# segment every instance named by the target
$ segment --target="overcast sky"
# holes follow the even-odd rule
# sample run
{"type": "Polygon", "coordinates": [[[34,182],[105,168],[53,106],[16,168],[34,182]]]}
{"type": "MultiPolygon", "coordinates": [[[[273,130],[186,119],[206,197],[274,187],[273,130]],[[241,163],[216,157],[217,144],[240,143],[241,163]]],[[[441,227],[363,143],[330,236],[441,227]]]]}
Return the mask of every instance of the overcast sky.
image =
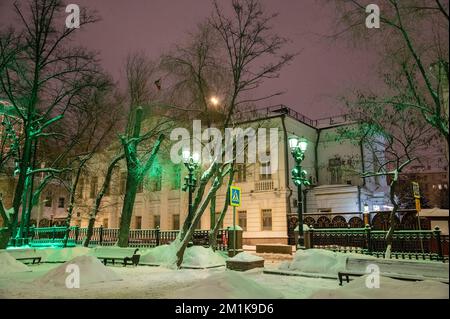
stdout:
{"type": "MultiPolygon", "coordinates": [[[[267,12],[278,12],[279,15],[274,22],[274,29],[281,36],[290,38],[293,42],[289,47],[290,51],[301,53],[292,64],[283,70],[279,79],[268,81],[254,96],[285,90],[286,94],[258,104],[259,107],[277,104],[284,104],[314,119],[320,118],[342,113],[342,106],[338,104],[338,98],[354,87],[369,85],[376,82],[374,78],[376,73],[371,71],[376,56],[368,51],[353,48],[344,40],[337,42],[331,41],[324,36],[333,32],[335,14],[333,6],[324,6],[325,0],[262,0],[267,12]]],[[[70,2],[97,10],[102,20],[94,25],[81,29],[77,38],[82,45],[99,52],[104,68],[118,80],[127,54],[137,50],[144,50],[152,57],[156,58],[162,53],[170,49],[176,43],[184,40],[187,32],[194,31],[196,24],[211,15],[212,7],[211,0],[74,0],[70,2]]],[[[0,23],[3,28],[11,19],[11,0],[0,0],[0,23]]],[[[222,5],[227,5],[226,1],[221,1],[222,5]]]]}

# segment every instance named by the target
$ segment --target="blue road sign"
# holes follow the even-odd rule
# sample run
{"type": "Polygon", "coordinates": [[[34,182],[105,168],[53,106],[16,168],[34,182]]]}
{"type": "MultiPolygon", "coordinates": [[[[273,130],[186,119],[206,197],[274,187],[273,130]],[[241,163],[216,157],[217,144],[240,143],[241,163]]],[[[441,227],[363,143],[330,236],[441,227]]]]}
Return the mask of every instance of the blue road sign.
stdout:
{"type": "Polygon", "coordinates": [[[241,188],[233,186],[231,186],[230,189],[230,205],[234,207],[240,207],[241,205],[241,188]]]}

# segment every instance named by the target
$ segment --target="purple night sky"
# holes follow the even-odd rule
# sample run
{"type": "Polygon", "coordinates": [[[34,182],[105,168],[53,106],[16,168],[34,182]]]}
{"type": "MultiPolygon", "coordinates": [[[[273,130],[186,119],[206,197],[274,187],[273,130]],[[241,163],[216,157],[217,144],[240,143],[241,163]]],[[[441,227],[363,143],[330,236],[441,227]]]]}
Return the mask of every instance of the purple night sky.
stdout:
{"type": "MultiPolygon", "coordinates": [[[[371,68],[374,64],[376,55],[369,52],[353,48],[344,39],[334,42],[323,36],[334,32],[335,14],[333,5],[324,5],[325,0],[262,0],[267,12],[278,12],[279,15],[274,22],[275,31],[280,35],[291,39],[292,43],[287,49],[291,52],[301,52],[294,62],[283,70],[279,79],[268,81],[254,96],[282,91],[286,91],[284,95],[259,103],[258,108],[276,104],[285,104],[305,115],[315,119],[343,113],[337,99],[354,87],[367,86],[376,83],[376,71],[371,76],[371,68]]],[[[131,1],[115,0],[73,0],[74,3],[97,10],[102,20],[94,25],[87,26],[85,30],[81,29],[77,39],[83,46],[99,52],[103,67],[119,81],[125,58],[131,52],[141,50],[147,52],[149,56],[156,59],[160,54],[172,48],[175,43],[184,41],[186,33],[194,30],[196,25],[210,15],[212,11],[211,0],[135,0],[131,1]]],[[[3,27],[12,20],[11,9],[12,0],[0,0],[0,20],[3,27]]],[[[224,0],[221,5],[226,5],[224,0]]]]}

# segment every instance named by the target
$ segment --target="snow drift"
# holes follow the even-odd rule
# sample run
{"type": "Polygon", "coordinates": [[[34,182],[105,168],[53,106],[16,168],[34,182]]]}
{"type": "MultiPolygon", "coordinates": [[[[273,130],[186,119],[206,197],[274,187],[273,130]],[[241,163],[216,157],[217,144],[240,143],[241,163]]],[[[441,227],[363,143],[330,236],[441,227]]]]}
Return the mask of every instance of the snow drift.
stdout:
{"type": "Polygon", "coordinates": [[[446,284],[435,281],[419,281],[415,282],[398,280],[387,277],[380,276],[380,287],[371,289],[366,287],[366,280],[367,276],[359,277],[340,288],[332,290],[321,290],[313,294],[310,298],[315,299],[401,299],[449,299],[449,292],[448,285],[446,284]]]}
{"type": "Polygon", "coordinates": [[[103,282],[117,281],[122,280],[114,271],[108,268],[101,263],[100,260],[93,256],[88,256],[79,256],[55,268],[48,272],[43,276],[35,280],[36,284],[49,285],[47,284],[63,287],[65,287],[66,280],[70,273],[66,272],[67,266],[73,264],[77,265],[79,267],[80,281],[80,286],[81,288],[86,285],[103,282]]]}
{"type": "Polygon", "coordinates": [[[13,257],[5,251],[0,251],[0,276],[6,274],[20,272],[28,272],[32,270],[29,267],[22,263],[18,261],[13,257]]]}
{"type": "Polygon", "coordinates": [[[261,261],[265,259],[263,258],[246,252],[242,252],[233,257],[229,259],[230,261],[245,262],[252,262],[261,261]]]}
{"type": "MultiPolygon", "coordinates": [[[[183,260],[182,267],[189,268],[209,268],[225,266],[225,258],[211,249],[200,246],[194,246],[186,249],[183,260]]],[[[140,264],[164,266],[167,267],[175,267],[177,258],[176,260],[177,245],[165,245],[150,249],[141,255],[140,264]]]]}
{"type": "Polygon", "coordinates": [[[171,294],[168,298],[191,299],[280,299],[285,297],[282,294],[274,290],[269,287],[259,283],[239,273],[232,271],[224,271],[210,276],[202,280],[187,288],[179,289],[171,294]]]}
{"type": "Polygon", "coordinates": [[[42,259],[43,262],[56,263],[69,261],[77,257],[89,254],[90,249],[85,247],[75,247],[71,248],[54,248],[40,249],[36,251],[42,254],[43,258],[42,259]]]}

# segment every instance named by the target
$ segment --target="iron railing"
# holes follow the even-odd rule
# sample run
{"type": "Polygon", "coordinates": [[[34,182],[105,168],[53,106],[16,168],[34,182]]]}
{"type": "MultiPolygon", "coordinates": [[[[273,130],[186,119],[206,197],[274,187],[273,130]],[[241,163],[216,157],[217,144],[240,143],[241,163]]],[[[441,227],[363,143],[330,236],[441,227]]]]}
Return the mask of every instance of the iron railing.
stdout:
{"type": "MultiPolygon", "coordinates": [[[[310,248],[319,248],[342,252],[352,252],[373,255],[379,257],[383,257],[387,246],[386,237],[387,231],[377,230],[373,230],[369,225],[364,228],[338,228],[318,229],[310,228],[308,236],[310,241],[310,248]]],[[[449,251],[449,235],[442,235],[438,227],[433,230],[400,230],[394,231],[391,251],[394,258],[411,259],[417,259],[444,260],[448,259],[449,251]]]]}
{"type": "MultiPolygon", "coordinates": [[[[129,232],[129,247],[154,247],[162,245],[169,244],[175,240],[179,232],[175,230],[166,231],[158,229],[131,229],[129,232]]],[[[30,246],[63,245],[66,227],[44,227],[38,228],[30,227],[28,242],[30,246]]],[[[90,241],[89,246],[113,246],[118,240],[119,228],[105,228],[101,226],[93,228],[93,232],[90,241]]],[[[68,246],[81,245],[85,241],[87,234],[87,228],[82,228],[75,226],[69,228],[68,246]]],[[[193,237],[193,244],[201,246],[209,246],[209,230],[195,230],[193,237]]],[[[225,228],[218,231],[217,242],[217,248],[220,250],[227,250],[228,236],[228,232],[225,228]]]]}

